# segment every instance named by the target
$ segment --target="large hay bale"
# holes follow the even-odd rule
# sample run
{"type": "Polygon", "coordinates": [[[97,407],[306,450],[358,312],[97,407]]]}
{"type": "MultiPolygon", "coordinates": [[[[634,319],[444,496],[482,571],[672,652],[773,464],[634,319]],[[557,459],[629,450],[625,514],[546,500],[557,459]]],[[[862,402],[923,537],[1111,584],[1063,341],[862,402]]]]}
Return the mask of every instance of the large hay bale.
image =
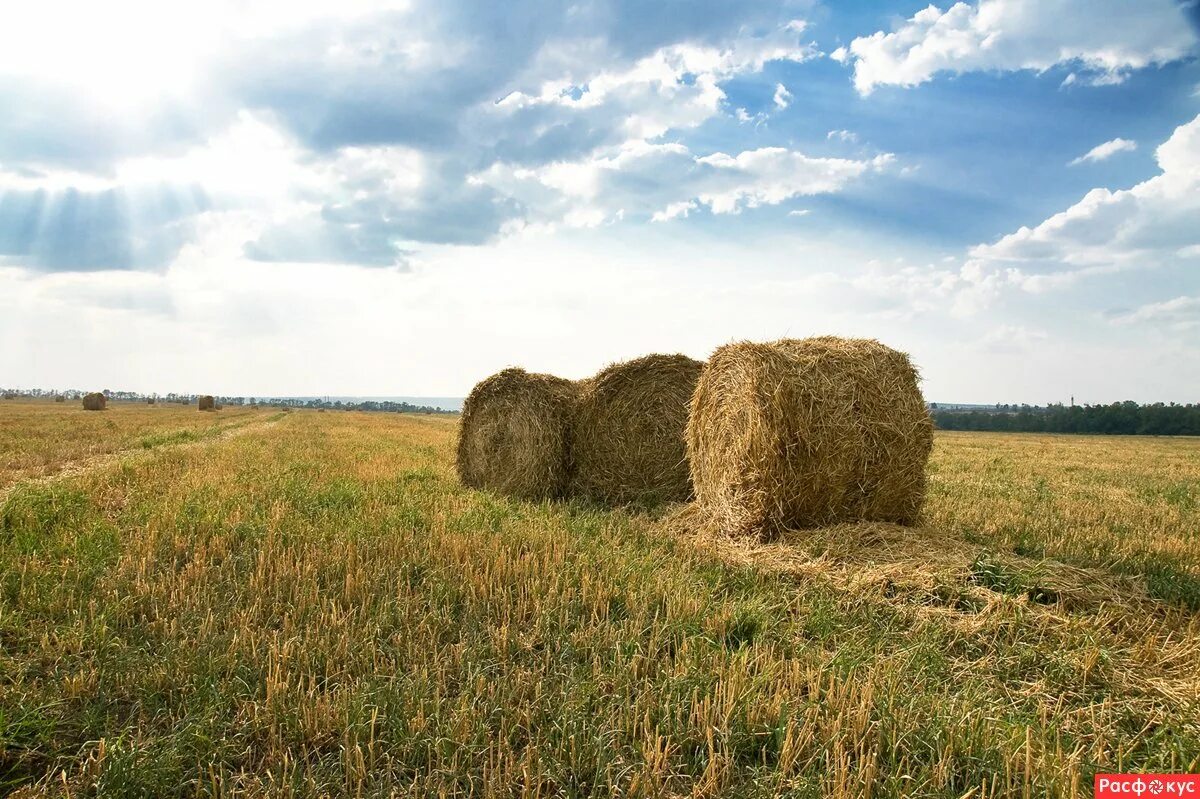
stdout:
{"type": "Polygon", "coordinates": [[[718,348],[698,382],[688,427],[688,452],[697,498],[707,518],[728,532],[771,538],[780,530],[859,520],[912,524],[919,515],[925,492],[925,467],[932,445],[932,424],[918,385],[918,374],[906,355],[872,340],[823,337],[767,343],[737,343],[718,348]]]}
{"type": "Polygon", "coordinates": [[[205,395],[198,398],[198,410],[203,411],[214,411],[216,406],[214,397],[209,395],[205,395]]]}
{"type": "Polygon", "coordinates": [[[104,394],[95,392],[85,395],[82,402],[85,410],[94,411],[100,411],[106,408],[107,399],[104,394]]]}
{"type": "Polygon", "coordinates": [[[686,356],[656,354],[609,366],[594,377],[582,383],[571,443],[573,470],[570,492],[603,502],[649,504],[690,499],[692,488],[686,458],[685,433],[688,417],[688,407],[704,364],[686,356]]]}
{"type": "Polygon", "coordinates": [[[521,498],[541,499],[561,496],[566,489],[570,470],[569,437],[578,391],[576,383],[550,375],[529,373],[520,368],[508,368],[476,384],[463,405],[456,459],[457,470],[463,485],[491,490],[521,498]]]}

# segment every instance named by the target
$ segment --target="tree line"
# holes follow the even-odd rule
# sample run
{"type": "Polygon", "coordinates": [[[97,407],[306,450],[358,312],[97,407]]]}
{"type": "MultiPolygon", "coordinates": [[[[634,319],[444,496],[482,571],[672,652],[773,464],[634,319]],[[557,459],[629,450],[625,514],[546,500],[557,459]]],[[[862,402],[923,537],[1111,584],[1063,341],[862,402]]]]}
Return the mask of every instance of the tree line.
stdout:
{"type": "MultiPolygon", "coordinates": [[[[374,401],[350,402],[313,398],[286,398],[227,396],[213,396],[217,404],[225,406],[266,406],[296,408],[378,412],[434,414],[449,414],[458,412],[431,406],[417,405],[401,401],[374,401]]],[[[197,403],[199,395],[170,393],[164,394],[143,394],[138,392],[105,390],[101,392],[111,402],[147,402],[188,405],[197,403]]],[[[80,399],[88,392],[77,389],[56,390],[36,389],[21,390],[0,388],[0,397],[11,400],[19,397],[45,399],[60,397],[74,402],[80,399]]]]}
{"type": "Polygon", "coordinates": [[[1102,405],[1065,406],[1059,403],[1045,406],[1013,405],[998,405],[993,408],[968,410],[939,408],[935,402],[930,408],[936,428],[946,430],[1028,432],[1128,435],[1200,435],[1200,404],[1155,403],[1143,405],[1130,401],[1102,405]]]}

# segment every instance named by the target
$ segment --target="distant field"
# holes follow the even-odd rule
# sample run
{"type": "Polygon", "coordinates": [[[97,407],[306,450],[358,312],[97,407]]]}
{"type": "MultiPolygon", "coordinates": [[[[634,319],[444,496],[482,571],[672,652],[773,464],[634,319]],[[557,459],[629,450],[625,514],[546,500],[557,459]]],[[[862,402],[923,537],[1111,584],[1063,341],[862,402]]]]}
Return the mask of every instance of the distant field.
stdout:
{"type": "Polygon", "coordinates": [[[79,401],[60,403],[41,400],[0,400],[0,491],[18,480],[54,474],[69,463],[134,447],[147,447],[198,439],[230,425],[245,421],[257,412],[247,408],[226,408],[216,413],[200,413],[194,405],[127,403],[111,403],[104,412],[85,411],[79,401]]]}
{"type": "Polygon", "coordinates": [[[770,546],[698,539],[677,515],[637,515],[572,503],[526,504],[460,488],[452,470],[455,417],[297,412],[187,447],[138,441],[214,420],[191,409],[127,409],[88,415],[63,406],[27,411],[23,427],[0,405],[4,459],[15,439],[58,469],[77,457],[126,448],[140,453],[58,481],[17,486],[0,510],[0,785],[25,795],[778,796],[1089,796],[1095,770],[1200,771],[1200,508],[1200,441],[940,433],[935,444],[927,525],[917,530],[861,524],[798,534],[770,546]]]}

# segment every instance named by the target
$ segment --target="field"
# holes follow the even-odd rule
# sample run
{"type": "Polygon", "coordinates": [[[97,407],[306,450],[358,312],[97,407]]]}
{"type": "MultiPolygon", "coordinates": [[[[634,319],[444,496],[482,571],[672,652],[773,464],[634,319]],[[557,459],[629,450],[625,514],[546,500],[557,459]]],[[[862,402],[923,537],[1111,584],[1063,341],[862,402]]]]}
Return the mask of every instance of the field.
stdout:
{"type": "Polygon", "coordinates": [[[200,413],[194,405],[126,403],[111,403],[107,412],[86,412],[78,401],[59,403],[25,400],[4,400],[0,406],[0,491],[20,480],[51,475],[87,460],[133,448],[145,448],[200,440],[249,421],[258,411],[247,408],[227,408],[216,414],[200,413]]]}
{"type": "Polygon", "coordinates": [[[684,511],[637,514],[575,503],[527,504],[461,488],[452,471],[455,417],[259,411],[215,415],[127,408],[86,415],[69,407],[0,405],[0,491],[10,490],[0,510],[0,787],[24,796],[800,796],[1089,796],[1096,770],[1199,771],[1200,747],[1200,441],[952,433],[937,436],[924,526],[846,525],[755,545],[693,534],[684,511]]]}

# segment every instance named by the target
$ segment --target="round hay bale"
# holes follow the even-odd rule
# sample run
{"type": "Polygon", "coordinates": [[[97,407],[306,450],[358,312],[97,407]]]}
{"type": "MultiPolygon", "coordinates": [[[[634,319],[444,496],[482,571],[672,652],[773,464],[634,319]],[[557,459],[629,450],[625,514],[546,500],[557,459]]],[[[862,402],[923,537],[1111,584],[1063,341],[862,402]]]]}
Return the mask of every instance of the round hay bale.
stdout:
{"type": "Polygon", "coordinates": [[[925,492],[925,468],[932,445],[932,424],[918,385],[918,374],[906,355],[872,340],[824,337],[768,343],[735,343],[717,349],[698,382],[687,432],[688,453],[697,497],[708,519],[728,532],[771,538],[781,530],[861,520],[912,524],[919,515],[925,492]]]}
{"type": "Polygon", "coordinates": [[[55,403],[64,403],[66,398],[62,395],[56,395],[54,399],[55,403]]]}
{"type": "Polygon", "coordinates": [[[214,411],[216,408],[214,397],[210,395],[203,395],[198,398],[198,410],[203,411],[214,411]]]}
{"type": "Polygon", "coordinates": [[[577,384],[551,375],[530,373],[518,368],[509,368],[487,378],[474,387],[463,406],[456,457],[456,465],[460,480],[465,485],[528,499],[556,498],[562,495],[567,487],[570,469],[569,445],[570,429],[578,393],[577,384]]]}
{"type": "Polygon", "coordinates": [[[96,392],[85,395],[82,402],[85,410],[92,411],[101,411],[106,409],[107,399],[103,393],[96,392]]]}
{"type": "Polygon", "coordinates": [[[667,355],[655,354],[609,366],[581,385],[571,444],[573,467],[571,493],[608,503],[649,505],[672,501],[687,501],[693,491],[686,458],[685,433],[690,402],[704,364],[681,354],[667,355]]]}

